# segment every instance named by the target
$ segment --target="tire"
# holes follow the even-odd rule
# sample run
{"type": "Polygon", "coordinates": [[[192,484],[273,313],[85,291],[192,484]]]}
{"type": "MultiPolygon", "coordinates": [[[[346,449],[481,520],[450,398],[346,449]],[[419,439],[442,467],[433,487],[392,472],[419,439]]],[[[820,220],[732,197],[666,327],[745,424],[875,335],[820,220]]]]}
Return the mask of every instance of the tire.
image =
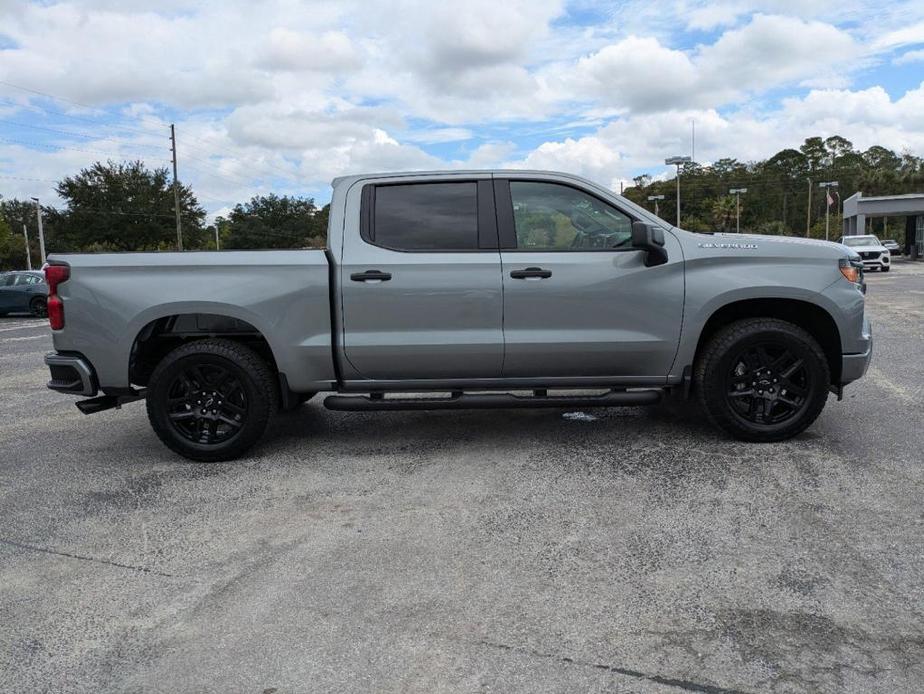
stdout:
{"type": "Polygon", "coordinates": [[[890,270],[890,266],[884,266],[886,267],[882,267],[881,270],[883,272],[889,272],[890,270]]]}
{"type": "Polygon", "coordinates": [[[155,368],[149,379],[146,402],[148,415],[152,428],[164,444],[173,451],[191,460],[206,462],[228,461],[241,456],[261,438],[276,408],[278,397],[275,375],[267,363],[255,352],[245,345],[226,339],[207,339],[188,343],[169,352],[155,368]]]}
{"type": "Polygon", "coordinates": [[[712,423],[735,438],[751,442],[769,442],[785,440],[799,434],[812,424],[821,412],[827,400],[830,378],[828,362],[818,342],[806,331],[795,325],[778,319],[755,318],[737,321],[721,329],[708,341],[696,364],[694,384],[700,401],[712,423]]]}
{"type": "Polygon", "coordinates": [[[43,296],[34,297],[30,302],[30,310],[33,316],[43,318],[47,317],[48,313],[47,310],[47,298],[43,296]]]}

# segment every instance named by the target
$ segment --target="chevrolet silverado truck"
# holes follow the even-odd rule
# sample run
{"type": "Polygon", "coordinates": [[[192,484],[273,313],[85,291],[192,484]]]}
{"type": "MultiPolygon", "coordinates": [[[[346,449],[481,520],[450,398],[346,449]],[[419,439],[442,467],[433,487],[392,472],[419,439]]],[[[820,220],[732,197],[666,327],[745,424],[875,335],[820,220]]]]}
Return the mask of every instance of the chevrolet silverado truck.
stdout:
{"type": "Polygon", "coordinates": [[[844,245],[786,237],[693,233],[677,228],[597,184],[568,174],[525,171],[458,171],[348,176],[333,181],[327,249],[77,255],[51,255],[46,268],[49,314],[55,350],[46,356],[52,390],[90,397],[76,404],[87,415],[144,398],[151,427],[167,447],[191,460],[220,461],[240,456],[260,439],[273,415],[326,391],[325,407],[348,411],[652,405],[667,395],[697,398],[714,424],[732,436],[751,442],[780,441],[804,431],[818,416],[830,395],[865,374],[872,351],[871,327],[864,315],[864,281],[861,259],[844,245]]]}

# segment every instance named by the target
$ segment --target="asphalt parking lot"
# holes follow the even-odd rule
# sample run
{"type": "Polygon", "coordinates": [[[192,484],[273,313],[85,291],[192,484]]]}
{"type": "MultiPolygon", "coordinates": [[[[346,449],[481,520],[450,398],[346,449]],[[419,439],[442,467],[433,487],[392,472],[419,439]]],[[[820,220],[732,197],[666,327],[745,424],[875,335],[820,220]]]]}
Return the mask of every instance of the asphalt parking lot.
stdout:
{"type": "Polygon", "coordinates": [[[837,402],[833,395],[817,424],[791,442],[756,446],[728,441],[685,408],[588,410],[585,417],[555,410],[335,414],[315,402],[277,419],[264,444],[246,459],[229,464],[195,465],[170,454],[150,431],[142,403],[85,418],[66,397],[47,392],[42,355],[52,347],[44,322],[19,316],[0,321],[0,691],[451,692],[907,692],[924,690],[924,264],[897,263],[890,274],[869,274],[869,312],[874,323],[875,357],[869,374],[837,402]]]}

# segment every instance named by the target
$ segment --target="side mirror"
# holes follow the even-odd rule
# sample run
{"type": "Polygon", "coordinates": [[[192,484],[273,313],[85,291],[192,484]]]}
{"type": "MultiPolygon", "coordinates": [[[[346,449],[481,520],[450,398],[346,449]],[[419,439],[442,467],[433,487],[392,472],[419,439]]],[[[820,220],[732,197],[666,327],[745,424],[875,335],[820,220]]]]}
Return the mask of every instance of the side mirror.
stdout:
{"type": "Polygon", "coordinates": [[[664,247],[665,243],[663,230],[657,226],[640,221],[633,221],[632,226],[632,247],[646,252],[645,266],[649,267],[666,263],[668,259],[666,251],[664,247]]]}

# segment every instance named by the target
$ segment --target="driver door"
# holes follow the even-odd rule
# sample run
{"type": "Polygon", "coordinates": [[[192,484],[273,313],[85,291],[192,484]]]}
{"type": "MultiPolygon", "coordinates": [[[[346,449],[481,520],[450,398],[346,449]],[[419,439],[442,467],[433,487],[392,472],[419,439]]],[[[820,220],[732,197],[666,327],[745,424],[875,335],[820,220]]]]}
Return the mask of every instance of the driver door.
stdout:
{"type": "Polygon", "coordinates": [[[534,179],[496,181],[495,190],[500,235],[504,298],[504,377],[543,378],[607,377],[633,382],[664,379],[669,372],[679,343],[684,294],[682,257],[679,244],[671,234],[665,234],[668,263],[646,268],[644,251],[631,248],[631,216],[595,193],[564,183],[534,179]]]}

